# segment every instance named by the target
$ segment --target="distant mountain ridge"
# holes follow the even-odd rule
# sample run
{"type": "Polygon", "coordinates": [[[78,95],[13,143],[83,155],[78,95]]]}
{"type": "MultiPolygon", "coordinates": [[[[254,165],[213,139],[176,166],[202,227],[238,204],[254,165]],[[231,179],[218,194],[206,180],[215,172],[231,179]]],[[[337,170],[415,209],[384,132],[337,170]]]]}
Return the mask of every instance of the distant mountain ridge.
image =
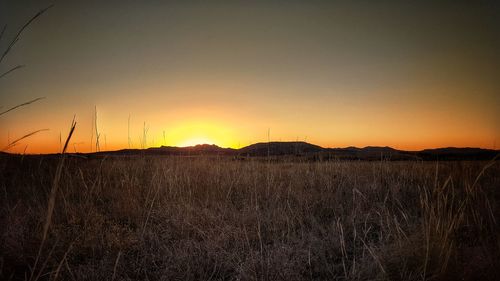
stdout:
{"type": "Polygon", "coordinates": [[[256,143],[242,148],[238,150],[241,154],[246,154],[252,156],[265,156],[269,154],[274,156],[285,155],[295,155],[307,153],[317,153],[322,151],[326,149],[319,146],[305,142],[268,142],[264,143],[256,143]]]}
{"type": "Polygon", "coordinates": [[[185,156],[212,155],[242,157],[280,157],[284,156],[295,157],[301,157],[309,159],[335,159],[358,160],[378,160],[382,159],[391,160],[489,160],[495,157],[500,151],[498,150],[475,148],[459,148],[453,147],[430,149],[426,149],[418,151],[412,151],[398,150],[391,147],[369,146],[362,148],[355,147],[337,148],[324,148],[320,146],[305,142],[296,142],[264,142],[252,144],[239,149],[227,148],[222,148],[216,145],[203,144],[189,147],[180,147],[164,146],[145,149],[126,149],[115,151],[111,151],[91,153],[86,155],[133,155],[137,154],[156,155],[172,155],[185,156]]]}

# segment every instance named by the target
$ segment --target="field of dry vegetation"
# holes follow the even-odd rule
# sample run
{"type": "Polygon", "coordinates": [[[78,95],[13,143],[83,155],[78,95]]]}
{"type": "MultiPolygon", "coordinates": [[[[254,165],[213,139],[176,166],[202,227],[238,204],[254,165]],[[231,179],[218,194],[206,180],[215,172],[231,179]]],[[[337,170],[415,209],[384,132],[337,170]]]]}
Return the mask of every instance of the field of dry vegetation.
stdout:
{"type": "Polygon", "coordinates": [[[0,280],[329,280],[495,280],[500,268],[500,244],[498,220],[500,211],[500,164],[492,162],[425,162],[353,161],[297,162],[198,157],[113,157],[94,159],[66,158],[59,176],[57,170],[60,158],[44,156],[0,156],[0,280]],[[53,212],[48,211],[53,203],[53,212]]]}

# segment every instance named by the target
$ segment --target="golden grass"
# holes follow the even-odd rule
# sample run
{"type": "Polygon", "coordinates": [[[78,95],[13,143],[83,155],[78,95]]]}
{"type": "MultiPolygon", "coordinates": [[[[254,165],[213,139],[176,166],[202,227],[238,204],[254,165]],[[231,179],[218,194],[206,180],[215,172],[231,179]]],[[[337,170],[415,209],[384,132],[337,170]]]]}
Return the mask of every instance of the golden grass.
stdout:
{"type": "Polygon", "coordinates": [[[188,157],[113,157],[94,159],[67,158],[63,169],[59,172],[58,159],[27,155],[21,163],[20,157],[8,156],[0,159],[0,175],[2,191],[0,214],[1,234],[0,253],[2,264],[0,279],[22,280],[32,274],[40,280],[460,280],[494,280],[499,268],[499,230],[496,220],[499,209],[500,167],[496,162],[490,165],[480,162],[441,162],[436,170],[436,162],[347,162],[339,161],[299,163],[250,160],[236,161],[229,158],[188,157]],[[51,197],[55,198],[51,222],[40,257],[40,266],[32,268],[42,239],[51,197]],[[60,173],[58,194],[51,193],[54,176],[60,173]]]}

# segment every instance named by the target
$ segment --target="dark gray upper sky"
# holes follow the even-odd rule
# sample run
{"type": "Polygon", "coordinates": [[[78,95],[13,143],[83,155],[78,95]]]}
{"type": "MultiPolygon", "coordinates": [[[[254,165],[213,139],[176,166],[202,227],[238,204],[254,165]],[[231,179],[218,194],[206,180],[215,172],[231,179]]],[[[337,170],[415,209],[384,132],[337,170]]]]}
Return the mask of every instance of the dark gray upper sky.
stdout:
{"type": "MultiPolygon", "coordinates": [[[[0,68],[4,70],[17,64],[27,64],[24,68],[0,80],[0,105],[7,107],[40,96],[48,97],[44,101],[0,119],[2,139],[17,136],[32,129],[49,127],[51,131],[38,137],[45,146],[33,146],[33,151],[49,151],[57,148],[56,138],[75,114],[80,118],[79,139],[88,142],[94,105],[99,107],[101,126],[111,147],[122,147],[127,140],[127,117],[132,114],[137,131],[145,120],[152,126],[151,134],[159,136],[163,130],[171,132],[170,144],[179,144],[192,139],[205,139],[228,146],[262,140],[268,127],[272,128],[274,138],[285,140],[308,137],[310,141],[326,146],[365,145],[390,145],[402,148],[415,148],[439,146],[471,146],[492,147],[500,135],[500,30],[500,7],[496,1],[56,1],[54,6],[30,27],[0,68]]],[[[2,51],[17,28],[37,11],[51,3],[44,1],[10,1],[0,0],[0,25],[7,24],[7,31],[0,44],[2,51]]]]}

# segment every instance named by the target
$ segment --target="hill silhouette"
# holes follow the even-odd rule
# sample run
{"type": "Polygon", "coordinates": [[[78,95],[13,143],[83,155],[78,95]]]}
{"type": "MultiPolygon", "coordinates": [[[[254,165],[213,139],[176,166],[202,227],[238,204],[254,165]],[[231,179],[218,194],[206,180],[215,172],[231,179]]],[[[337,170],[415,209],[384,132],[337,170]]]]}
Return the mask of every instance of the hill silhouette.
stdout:
{"type": "Polygon", "coordinates": [[[320,146],[305,142],[264,142],[253,144],[239,149],[227,148],[223,148],[216,145],[202,144],[194,146],[184,147],[164,146],[145,149],[126,149],[115,151],[107,151],[91,153],[78,153],[82,155],[92,156],[107,155],[167,155],[188,156],[207,155],[222,156],[245,157],[281,157],[285,156],[294,157],[300,157],[311,160],[317,160],[321,159],[325,160],[332,159],[357,160],[378,160],[382,159],[387,160],[489,160],[495,157],[500,151],[496,150],[476,148],[459,148],[453,147],[430,149],[426,149],[418,151],[411,151],[399,150],[386,146],[369,146],[361,148],[356,147],[334,148],[324,148],[320,146]]]}
{"type": "Polygon", "coordinates": [[[321,152],[325,150],[322,147],[305,142],[270,142],[266,143],[258,143],[247,146],[240,149],[238,151],[240,154],[252,156],[264,156],[271,155],[275,156],[288,155],[301,155],[321,152]]]}

